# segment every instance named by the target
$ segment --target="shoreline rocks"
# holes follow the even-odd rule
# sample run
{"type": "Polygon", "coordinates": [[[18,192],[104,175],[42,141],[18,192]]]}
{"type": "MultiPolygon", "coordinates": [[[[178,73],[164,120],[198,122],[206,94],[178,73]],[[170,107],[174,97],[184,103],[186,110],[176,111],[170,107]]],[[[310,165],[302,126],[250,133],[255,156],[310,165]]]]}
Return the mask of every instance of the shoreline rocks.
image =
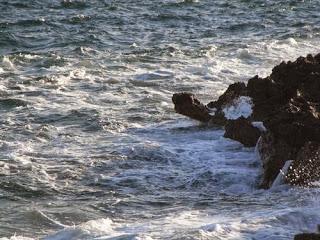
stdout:
{"type": "Polygon", "coordinates": [[[178,93],[173,95],[173,101],[176,112],[202,122],[219,125],[225,127],[225,137],[241,142],[246,147],[254,147],[261,135],[258,148],[263,167],[263,176],[260,187],[269,189],[287,160],[294,160],[285,177],[288,184],[303,186],[310,186],[315,181],[320,181],[320,54],[314,56],[300,57],[294,62],[284,62],[273,68],[271,75],[265,78],[256,76],[248,80],[248,83],[232,83],[225,92],[215,101],[210,102],[206,105],[202,103],[191,93],[178,93]],[[253,122],[261,122],[265,128],[265,132],[254,126],[253,122]]]}
{"type": "Polygon", "coordinates": [[[304,146],[300,149],[295,160],[292,165],[289,169],[286,178],[287,182],[293,185],[297,185],[304,186],[312,183],[320,179],[320,142],[306,142],[304,146]]]}
{"type": "Polygon", "coordinates": [[[243,117],[241,117],[235,120],[228,120],[225,126],[225,132],[224,137],[236,140],[243,144],[246,147],[254,147],[256,144],[260,136],[260,130],[256,127],[253,126],[250,122],[250,121],[243,117]]]}
{"type": "Polygon", "coordinates": [[[301,233],[303,234],[299,234],[295,235],[294,240],[320,240],[320,233],[301,233]]]}

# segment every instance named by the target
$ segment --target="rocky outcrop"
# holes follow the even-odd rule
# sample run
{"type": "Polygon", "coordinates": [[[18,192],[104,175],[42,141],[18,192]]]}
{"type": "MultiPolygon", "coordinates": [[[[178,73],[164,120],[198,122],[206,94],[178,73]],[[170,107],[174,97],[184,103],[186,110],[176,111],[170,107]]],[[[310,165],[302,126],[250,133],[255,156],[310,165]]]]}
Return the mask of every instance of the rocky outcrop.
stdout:
{"type": "Polygon", "coordinates": [[[197,99],[196,99],[194,95],[190,93],[182,92],[184,93],[178,93],[173,95],[172,100],[175,106],[175,110],[176,112],[189,117],[193,119],[198,120],[202,122],[208,122],[211,118],[211,117],[209,113],[209,109],[204,105],[197,99]]]}
{"type": "Polygon", "coordinates": [[[287,142],[282,139],[276,138],[271,132],[267,131],[268,132],[263,133],[260,140],[257,145],[264,172],[260,185],[261,188],[267,189],[271,187],[273,182],[276,178],[286,161],[293,159],[295,152],[287,142]]]}
{"type": "Polygon", "coordinates": [[[318,232],[319,233],[303,233],[295,235],[294,240],[320,240],[320,226],[319,224],[317,228],[318,232]]]}
{"type": "Polygon", "coordinates": [[[218,111],[222,111],[223,107],[224,107],[233,103],[233,101],[241,96],[247,96],[247,88],[245,84],[246,83],[238,82],[237,83],[231,84],[223,94],[219,97],[217,101],[213,101],[207,104],[207,107],[212,109],[216,109],[218,111]]]}
{"type": "Polygon", "coordinates": [[[295,235],[294,240],[320,240],[320,233],[301,233],[303,234],[299,234],[295,235]]]}
{"type": "Polygon", "coordinates": [[[295,160],[289,170],[286,176],[287,182],[296,185],[310,185],[314,182],[320,179],[320,142],[307,142],[299,151],[295,160]]]}
{"type": "Polygon", "coordinates": [[[214,111],[214,112],[208,107],[200,102],[193,94],[184,92],[182,93],[177,93],[173,95],[172,100],[175,106],[175,110],[176,112],[202,122],[223,125],[226,123],[226,120],[223,113],[220,111],[214,111]]]}
{"type": "Polygon", "coordinates": [[[243,117],[241,117],[235,120],[229,120],[225,126],[225,132],[224,137],[236,140],[243,144],[246,147],[254,147],[256,144],[260,136],[260,130],[256,127],[253,126],[250,121],[243,117]]]}
{"type": "Polygon", "coordinates": [[[263,78],[256,76],[248,80],[247,85],[240,83],[232,84],[217,100],[204,105],[191,94],[182,93],[172,96],[176,112],[203,122],[209,122],[225,126],[226,131],[224,136],[238,141],[249,147],[254,146],[261,133],[261,139],[258,144],[258,148],[263,165],[264,171],[261,187],[266,188],[270,187],[287,160],[294,160],[287,174],[287,182],[296,185],[307,185],[312,181],[320,180],[319,167],[319,151],[317,147],[320,142],[320,54],[314,56],[300,57],[294,62],[283,62],[274,68],[270,76],[263,78]],[[240,114],[238,119],[229,119],[227,109],[243,97],[252,99],[252,115],[244,117],[240,114]],[[252,126],[253,121],[262,122],[267,132],[260,133],[258,129],[252,126]]]}

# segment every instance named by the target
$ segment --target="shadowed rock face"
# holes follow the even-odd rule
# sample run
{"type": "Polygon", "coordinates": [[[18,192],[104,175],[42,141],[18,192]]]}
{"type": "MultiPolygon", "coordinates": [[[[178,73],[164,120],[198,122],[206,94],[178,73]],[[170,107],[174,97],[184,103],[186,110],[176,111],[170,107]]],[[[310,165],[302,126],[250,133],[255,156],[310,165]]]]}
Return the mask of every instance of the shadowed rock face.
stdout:
{"type": "Polygon", "coordinates": [[[320,88],[319,78],[320,70],[320,53],[314,57],[311,54],[306,57],[300,57],[294,62],[283,62],[279,65],[274,68],[270,77],[274,82],[280,86],[285,97],[289,99],[296,96],[297,90],[299,90],[303,97],[308,101],[314,101],[319,102],[320,98],[319,94],[320,88]]]}
{"type": "Polygon", "coordinates": [[[286,104],[282,106],[275,112],[274,116],[269,118],[264,121],[264,123],[268,130],[274,133],[277,138],[282,138],[286,140],[292,147],[302,147],[306,141],[320,141],[320,128],[319,113],[317,104],[312,103],[307,101],[301,97],[297,97],[292,99],[286,104]]]}
{"type": "Polygon", "coordinates": [[[194,94],[182,92],[184,93],[177,93],[173,95],[172,100],[175,106],[175,110],[176,112],[202,122],[220,125],[224,125],[226,122],[226,120],[222,111],[216,111],[215,114],[210,114],[210,111],[208,107],[203,104],[197,99],[195,98],[194,94]]]}
{"type": "Polygon", "coordinates": [[[294,62],[283,62],[274,68],[271,75],[265,78],[254,77],[248,80],[247,86],[243,83],[232,83],[225,92],[217,100],[205,105],[195,98],[193,94],[187,93],[174,94],[173,99],[176,112],[200,121],[225,126],[225,137],[236,140],[248,147],[254,146],[261,134],[261,138],[258,148],[263,165],[264,171],[261,187],[266,188],[270,187],[287,160],[294,160],[287,177],[289,183],[296,185],[307,185],[312,181],[320,180],[319,169],[320,161],[316,160],[310,165],[310,159],[319,159],[319,151],[314,150],[320,142],[320,54],[314,56],[300,57],[294,62]],[[232,120],[226,119],[223,109],[235,103],[242,96],[251,97],[253,104],[253,113],[246,119],[242,117],[232,120]],[[259,130],[251,125],[251,121],[262,121],[267,130],[262,135],[259,130]],[[300,174],[298,178],[294,174],[298,171],[306,171],[306,174],[300,174]],[[211,114],[210,109],[215,109],[215,114],[211,114]]]}
{"type": "Polygon", "coordinates": [[[263,79],[256,76],[249,80],[247,86],[248,95],[253,99],[253,103],[254,105],[253,110],[253,114],[252,118],[253,118],[257,121],[262,121],[267,118],[273,116],[275,111],[284,103],[285,103],[285,99],[281,90],[280,86],[272,81],[269,77],[263,79]]]}
{"type": "Polygon", "coordinates": [[[236,140],[240,142],[246,147],[254,147],[256,144],[260,136],[260,130],[252,125],[250,121],[243,117],[241,117],[235,120],[229,120],[225,126],[225,132],[224,137],[236,140]]]}
{"type": "MultiPolygon", "coordinates": [[[[320,142],[320,110],[319,106],[320,102],[320,55],[313,57],[309,54],[306,58],[300,57],[294,62],[282,63],[274,68],[270,77],[263,79],[249,80],[248,87],[248,93],[252,98],[255,105],[252,118],[262,120],[272,138],[264,137],[263,143],[269,149],[267,154],[260,154],[264,165],[264,174],[263,181],[261,186],[266,188],[271,186],[271,184],[287,160],[294,160],[290,173],[289,183],[300,185],[307,185],[311,181],[320,180],[320,176],[317,171],[309,172],[301,176],[300,181],[292,180],[294,168],[298,171],[303,169],[301,165],[305,165],[308,162],[298,153],[303,146],[309,141],[320,142]],[[260,84],[265,86],[265,95],[262,94],[262,87],[259,88],[259,94],[255,92],[256,86],[260,84]]],[[[317,158],[316,152],[310,152],[309,158],[317,158]]],[[[319,165],[319,161],[312,165],[319,165]]]]}
{"type": "Polygon", "coordinates": [[[210,114],[209,113],[209,109],[204,105],[197,99],[196,99],[194,95],[190,93],[182,92],[184,93],[177,93],[173,95],[172,100],[175,106],[175,110],[176,112],[202,122],[209,122],[211,118],[210,114]]]}
{"type": "MultiPolygon", "coordinates": [[[[270,188],[288,159],[293,161],[285,177],[286,183],[302,186],[310,186],[313,182],[320,181],[320,53],[314,57],[310,55],[298,58],[295,62],[283,62],[272,70],[272,74],[268,77],[264,78],[255,77],[249,80],[247,86],[243,83],[237,83],[230,85],[226,91],[217,100],[204,105],[191,94],[187,93],[173,94],[173,100],[176,112],[202,122],[218,124],[225,127],[224,137],[237,140],[247,147],[252,147],[258,142],[257,148],[262,162],[263,174],[260,187],[265,189],[270,188]],[[246,118],[242,117],[231,120],[226,118],[223,109],[237,102],[242,96],[251,97],[253,104],[252,115],[246,118]],[[259,129],[251,125],[253,121],[261,121],[267,130],[261,133],[259,129]],[[209,111],[214,108],[214,115],[209,111]]],[[[303,233],[295,236],[294,240],[320,240],[320,233],[303,233]]]]}
{"type": "Polygon", "coordinates": [[[297,155],[296,159],[291,167],[290,167],[286,177],[287,182],[296,185],[307,185],[311,183],[320,179],[320,142],[307,142],[300,150],[297,155]]]}
{"type": "Polygon", "coordinates": [[[238,83],[231,84],[225,92],[219,97],[217,101],[213,101],[207,104],[207,107],[217,109],[217,111],[221,111],[222,110],[224,106],[232,104],[233,101],[237,98],[241,96],[247,96],[247,89],[245,83],[240,82],[236,82],[238,83]]]}
{"type": "Polygon", "coordinates": [[[296,150],[291,147],[287,142],[282,139],[276,138],[271,132],[267,131],[268,132],[262,134],[260,141],[258,143],[258,149],[264,171],[263,177],[259,187],[266,189],[271,187],[273,182],[276,178],[279,173],[280,169],[284,166],[285,162],[294,158],[296,150]]]}
{"type": "Polygon", "coordinates": [[[294,237],[294,240],[320,240],[320,234],[318,233],[301,233],[303,234],[299,234],[294,237]]]}

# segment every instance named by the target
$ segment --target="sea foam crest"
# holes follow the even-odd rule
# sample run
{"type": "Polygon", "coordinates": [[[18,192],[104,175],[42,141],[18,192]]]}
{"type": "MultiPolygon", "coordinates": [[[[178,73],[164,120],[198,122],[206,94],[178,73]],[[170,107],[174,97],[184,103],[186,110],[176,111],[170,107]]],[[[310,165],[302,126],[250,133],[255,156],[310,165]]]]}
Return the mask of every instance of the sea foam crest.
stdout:
{"type": "Polygon", "coordinates": [[[252,113],[252,107],[253,105],[252,100],[250,97],[244,96],[242,96],[237,99],[231,105],[224,108],[223,111],[227,119],[236,119],[242,116],[246,118],[250,116],[252,113]]]}
{"type": "Polygon", "coordinates": [[[86,239],[89,237],[97,237],[106,235],[115,237],[119,235],[119,233],[115,233],[114,229],[113,229],[115,224],[114,224],[112,220],[108,218],[104,219],[91,220],[89,221],[76,226],[68,227],[61,231],[57,233],[46,238],[44,239],[49,240],[66,239],[70,240],[75,239],[86,239]]]}

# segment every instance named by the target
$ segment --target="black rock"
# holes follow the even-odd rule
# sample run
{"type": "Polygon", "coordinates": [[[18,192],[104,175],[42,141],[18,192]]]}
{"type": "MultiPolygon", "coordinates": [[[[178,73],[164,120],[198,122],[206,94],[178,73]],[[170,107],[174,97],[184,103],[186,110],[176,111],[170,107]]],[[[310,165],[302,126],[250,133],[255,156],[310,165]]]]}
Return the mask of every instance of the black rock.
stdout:
{"type": "Polygon", "coordinates": [[[247,118],[241,117],[235,120],[228,120],[227,124],[225,126],[225,132],[224,137],[232,139],[238,141],[244,145],[246,147],[254,147],[256,144],[260,136],[260,130],[256,127],[252,126],[251,122],[246,119],[247,118]]]}

